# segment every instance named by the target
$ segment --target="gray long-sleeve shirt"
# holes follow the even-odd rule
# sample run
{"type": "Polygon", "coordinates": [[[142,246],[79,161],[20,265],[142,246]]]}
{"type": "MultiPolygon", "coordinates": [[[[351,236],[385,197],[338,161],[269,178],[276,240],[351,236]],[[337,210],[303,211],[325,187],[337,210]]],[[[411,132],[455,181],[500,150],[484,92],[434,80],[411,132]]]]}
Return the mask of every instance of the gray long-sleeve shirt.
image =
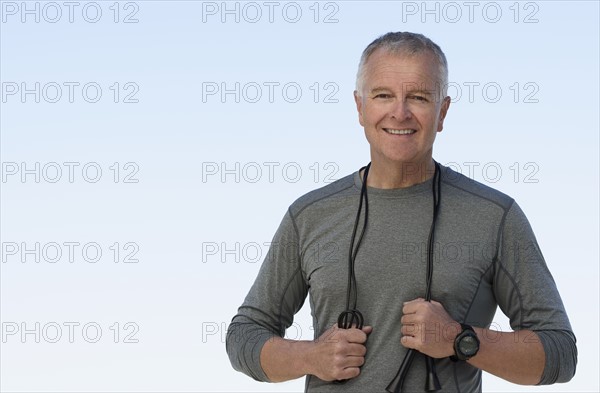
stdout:
{"type": "MultiPolygon", "coordinates": [[[[509,318],[513,330],[529,329],[536,332],[544,347],[546,359],[541,384],[569,381],[574,374],[577,360],[575,338],[558,292],[527,219],[514,200],[498,191],[470,179],[446,167],[442,167],[441,203],[435,234],[432,299],[440,302],[454,320],[484,328],[489,328],[498,305],[509,318]]],[[[315,339],[335,323],[340,312],[345,309],[348,274],[348,251],[362,183],[356,172],[333,183],[302,196],[292,204],[281,222],[254,284],[228,328],[226,346],[233,367],[259,381],[269,381],[260,364],[260,352],[264,343],[274,335],[282,337],[309,294],[315,339]]],[[[358,297],[357,309],[363,313],[366,324],[374,327],[366,342],[367,354],[359,376],[342,385],[325,382],[310,374],[306,379],[306,390],[324,392],[382,392],[395,375],[406,351],[400,343],[400,321],[403,302],[424,296],[426,285],[427,241],[432,218],[432,178],[426,182],[402,189],[385,189],[368,188],[369,206],[368,226],[355,262],[358,297]]],[[[464,362],[452,362],[448,359],[436,359],[436,368],[444,391],[473,392],[481,390],[481,371],[464,362]]],[[[425,376],[423,356],[418,353],[404,385],[405,391],[423,391],[425,376]]]]}

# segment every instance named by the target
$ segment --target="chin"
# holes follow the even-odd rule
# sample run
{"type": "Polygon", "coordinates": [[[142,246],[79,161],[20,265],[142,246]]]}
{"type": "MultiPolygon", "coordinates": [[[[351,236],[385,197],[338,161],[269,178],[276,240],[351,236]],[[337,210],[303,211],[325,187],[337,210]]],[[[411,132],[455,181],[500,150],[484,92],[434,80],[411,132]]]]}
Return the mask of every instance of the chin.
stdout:
{"type": "Polygon", "coordinates": [[[419,161],[415,156],[414,154],[400,154],[397,152],[394,154],[386,154],[381,157],[387,162],[401,164],[415,163],[419,161]]]}

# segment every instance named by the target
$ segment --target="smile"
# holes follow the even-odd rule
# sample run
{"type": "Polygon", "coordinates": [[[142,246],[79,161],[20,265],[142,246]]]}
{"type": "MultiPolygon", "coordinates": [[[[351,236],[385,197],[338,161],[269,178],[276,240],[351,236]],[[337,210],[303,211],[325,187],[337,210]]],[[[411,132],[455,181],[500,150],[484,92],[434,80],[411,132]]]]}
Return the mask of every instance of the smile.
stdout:
{"type": "Polygon", "coordinates": [[[397,135],[407,135],[412,134],[416,132],[416,130],[412,129],[399,129],[383,128],[384,131],[390,134],[397,135]]]}

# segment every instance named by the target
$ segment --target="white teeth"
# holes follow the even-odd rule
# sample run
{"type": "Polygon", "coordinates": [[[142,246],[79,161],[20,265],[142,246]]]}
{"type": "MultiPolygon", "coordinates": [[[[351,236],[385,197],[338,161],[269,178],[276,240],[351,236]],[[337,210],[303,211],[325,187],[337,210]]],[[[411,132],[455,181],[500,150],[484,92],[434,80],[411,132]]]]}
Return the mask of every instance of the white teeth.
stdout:
{"type": "Polygon", "coordinates": [[[398,135],[407,135],[416,132],[415,130],[409,129],[405,129],[399,130],[386,128],[385,131],[391,134],[398,135]]]}

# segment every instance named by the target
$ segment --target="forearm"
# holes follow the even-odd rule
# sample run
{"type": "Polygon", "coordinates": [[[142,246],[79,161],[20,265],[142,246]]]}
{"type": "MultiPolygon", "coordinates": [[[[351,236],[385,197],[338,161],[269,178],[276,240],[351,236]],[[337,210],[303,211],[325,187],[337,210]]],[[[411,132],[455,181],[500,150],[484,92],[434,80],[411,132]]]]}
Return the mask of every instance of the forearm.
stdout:
{"type": "Polygon", "coordinates": [[[277,337],[267,340],[263,346],[260,355],[260,361],[262,370],[270,382],[280,382],[297,378],[310,374],[324,381],[344,380],[357,377],[360,373],[360,368],[364,363],[366,348],[364,344],[372,330],[372,326],[366,326],[361,329],[340,329],[335,323],[317,339],[313,341],[302,341],[288,340],[277,337]]]}
{"type": "Polygon", "coordinates": [[[511,382],[524,385],[534,385],[539,383],[545,366],[545,356],[544,349],[536,333],[526,330],[511,332],[502,332],[474,327],[480,341],[479,353],[468,361],[471,365],[511,382]]]}
{"type": "Polygon", "coordinates": [[[299,378],[311,373],[310,364],[310,352],[314,343],[311,341],[305,341],[289,340],[278,337],[274,337],[265,342],[260,355],[260,360],[263,370],[271,382],[281,382],[299,378]]]}

